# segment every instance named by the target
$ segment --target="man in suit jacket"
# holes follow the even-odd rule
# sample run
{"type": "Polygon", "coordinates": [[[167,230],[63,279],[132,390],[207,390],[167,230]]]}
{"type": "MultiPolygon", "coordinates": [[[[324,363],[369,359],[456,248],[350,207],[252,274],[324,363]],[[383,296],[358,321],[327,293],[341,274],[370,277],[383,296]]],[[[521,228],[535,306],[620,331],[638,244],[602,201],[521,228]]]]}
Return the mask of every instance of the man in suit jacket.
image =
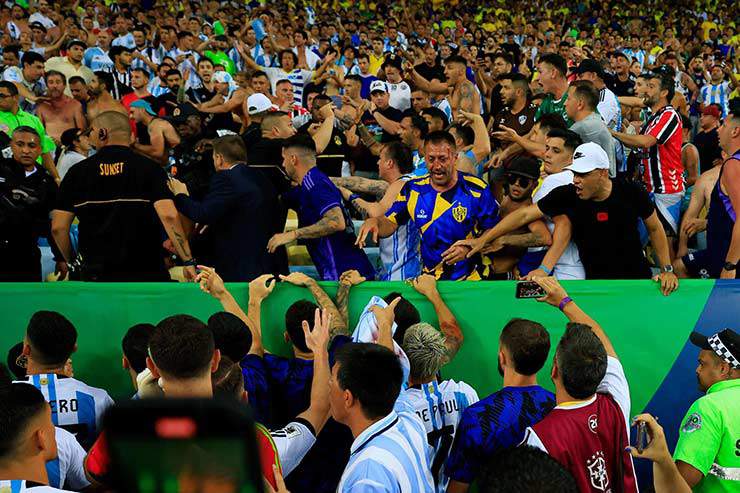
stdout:
{"type": "Polygon", "coordinates": [[[246,149],[240,136],[228,135],[213,140],[213,160],[216,173],[211,180],[208,193],[200,202],[189,197],[187,187],[175,179],[170,179],[170,186],[175,196],[175,203],[181,214],[200,226],[209,225],[205,233],[210,239],[208,251],[200,253],[200,262],[213,266],[225,281],[250,281],[262,274],[283,272],[278,256],[267,251],[267,242],[275,231],[275,214],[278,209],[278,196],[273,185],[261,172],[246,166],[246,149]]]}

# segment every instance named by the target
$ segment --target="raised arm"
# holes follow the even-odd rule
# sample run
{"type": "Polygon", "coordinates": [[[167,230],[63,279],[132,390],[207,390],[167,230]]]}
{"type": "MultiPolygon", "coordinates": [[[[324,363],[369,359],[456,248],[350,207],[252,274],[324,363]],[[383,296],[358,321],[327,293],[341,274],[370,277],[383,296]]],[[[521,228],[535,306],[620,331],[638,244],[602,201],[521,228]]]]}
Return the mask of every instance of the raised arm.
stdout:
{"type": "Polygon", "coordinates": [[[319,109],[321,115],[324,119],[317,130],[312,136],[316,146],[316,153],[321,154],[326,148],[330,142],[333,131],[335,117],[333,107],[331,104],[326,104],[319,109]]]}
{"type": "Polygon", "coordinates": [[[379,179],[375,180],[357,176],[351,176],[347,177],[332,177],[330,178],[333,183],[339,187],[343,187],[350,190],[355,193],[372,194],[378,199],[382,198],[389,186],[387,182],[379,179]]]}
{"type": "Polygon", "coordinates": [[[474,132],[474,140],[472,150],[477,163],[486,158],[491,151],[491,145],[485,122],[479,113],[462,110],[462,114],[469,123],[474,132]]]}
{"type": "MultiPolygon", "coordinates": [[[[362,215],[363,219],[370,217],[379,217],[384,215],[392,205],[398,194],[403,186],[404,182],[399,180],[387,187],[380,201],[376,202],[369,202],[352,193],[343,187],[339,187],[345,200],[349,201],[354,208],[362,215]]],[[[381,182],[385,184],[387,182],[381,182]]]]}
{"type": "Polygon", "coordinates": [[[318,284],[315,280],[304,274],[298,272],[294,272],[288,275],[280,275],[280,279],[296,286],[308,288],[317,303],[323,311],[331,315],[331,325],[329,329],[331,334],[342,333],[347,332],[347,325],[339,310],[332,300],[318,284]]]}
{"type": "Polygon", "coordinates": [[[569,296],[557,280],[553,277],[535,277],[533,280],[539,284],[546,292],[546,296],[538,299],[538,301],[547,303],[561,309],[570,322],[588,325],[599,339],[602,343],[608,356],[618,358],[618,357],[610,340],[600,325],[580,308],[569,296]]]}
{"type": "MultiPolygon", "coordinates": [[[[349,332],[349,310],[348,306],[349,300],[349,294],[352,287],[360,284],[367,279],[356,270],[351,270],[342,273],[339,280],[339,284],[336,297],[336,302],[337,308],[344,321],[348,334],[349,332]]],[[[333,336],[339,334],[330,334],[333,336]]]]}
{"type": "Polygon", "coordinates": [[[252,344],[248,354],[254,354],[261,356],[265,353],[262,341],[260,309],[262,301],[272,292],[276,283],[274,277],[270,274],[266,274],[255,279],[249,283],[249,315],[246,314],[226,288],[222,279],[213,268],[205,266],[197,266],[201,270],[196,279],[200,286],[201,290],[209,294],[220,302],[224,310],[236,316],[244,322],[252,335],[252,344]]]}
{"type": "Polygon", "coordinates": [[[328,382],[330,378],[328,347],[330,328],[332,324],[332,315],[325,311],[321,311],[317,309],[315,315],[313,330],[310,329],[308,321],[303,320],[302,325],[305,337],[306,345],[312,352],[314,356],[313,363],[314,374],[312,380],[309,408],[297,417],[308,421],[312,426],[317,436],[328,419],[330,410],[329,389],[328,382]]]}
{"type": "Polygon", "coordinates": [[[415,290],[426,297],[433,306],[438,319],[441,331],[445,337],[445,344],[448,354],[448,361],[452,360],[459,350],[463,342],[464,337],[457,319],[443,300],[437,289],[436,280],[433,275],[423,274],[412,280],[411,283],[415,290]]]}

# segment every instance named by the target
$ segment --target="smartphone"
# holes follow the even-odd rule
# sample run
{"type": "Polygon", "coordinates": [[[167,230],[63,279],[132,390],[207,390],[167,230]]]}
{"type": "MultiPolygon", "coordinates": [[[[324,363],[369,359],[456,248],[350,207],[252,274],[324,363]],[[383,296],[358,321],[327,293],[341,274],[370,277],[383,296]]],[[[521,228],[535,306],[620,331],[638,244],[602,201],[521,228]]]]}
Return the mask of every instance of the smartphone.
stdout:
{"type": "Polygon", "coordinates": [[[247,407],[231,401],[212,399],[145,399],[125,401],[111,408],[104,418],[104,426],[111,463],[111,479],[117,491],[137,493],[193,493],[213,490],[226,493],[263,493],[262,475],[255,433],[255,425],[247,407]]]}
{"type": "Polygon", "coordinates": [[[516,286],[516,290],[515,297],[527,299],[528,298],[539,298],[547,295],[546,291],[540,285],[533,281],[519,281],[516,286]]]}
{"type": "Polygon", "coordinates": [[[646,422],[640,421],[637,424],[637,431],[636,448],[639,453],[643,452],[647,445],[647,427],[646,422]]]}

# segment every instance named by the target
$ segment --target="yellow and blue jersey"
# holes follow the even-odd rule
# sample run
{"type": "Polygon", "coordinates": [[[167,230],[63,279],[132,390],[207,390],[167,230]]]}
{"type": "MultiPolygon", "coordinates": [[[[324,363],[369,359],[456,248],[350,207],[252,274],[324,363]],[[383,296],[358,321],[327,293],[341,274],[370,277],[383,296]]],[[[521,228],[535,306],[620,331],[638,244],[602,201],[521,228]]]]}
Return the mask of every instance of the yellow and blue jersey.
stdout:
{"type": "Polygon", "coordinates": [[[422,176],[408,181],[402,188],[393,204],[387,212],[386,217],[395,224],[402,225],[412,222],[420,233],[421,253],[424,272],[444,280],[479,280],[480,276],[476,270],[477,257],[463,260],[453,265],[445,265],[442,260],[442,253],[459,240],[473,238],[496,225],[499,219],[499,206],[485,182],[475,176],[458,171],[457,182],[453,188],[444,192],[439,192],[432,187],[429,175],[422,176]]]}

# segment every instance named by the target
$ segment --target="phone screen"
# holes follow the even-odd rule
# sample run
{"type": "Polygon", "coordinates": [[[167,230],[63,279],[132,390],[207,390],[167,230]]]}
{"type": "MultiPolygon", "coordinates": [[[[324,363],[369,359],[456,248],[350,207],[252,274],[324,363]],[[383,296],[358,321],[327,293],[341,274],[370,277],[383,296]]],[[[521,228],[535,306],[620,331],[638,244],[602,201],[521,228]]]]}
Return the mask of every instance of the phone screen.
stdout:
{"type": "Polygon", "coordinates": [[[515,298],[539,298],[545,296],[547,293],[540,285],[535,282],[531,281],[519,281],[517,284],[515,298]]]}
{"type": "Polygon", "coordinates": [[[253,423],[246,411],[242,412],[231,405],[223,406],[218,401],[184,400],[175,405],[164,399],[149,404],[147,400],[133,401],[143,404],[124,405],[124,410],[116,406],[108,416],[105,427],[110,455],[114,484],[117,492],[136,493],[202,493],[211,491],[221,493],[262,493],[262,476],[253,423]]]}

